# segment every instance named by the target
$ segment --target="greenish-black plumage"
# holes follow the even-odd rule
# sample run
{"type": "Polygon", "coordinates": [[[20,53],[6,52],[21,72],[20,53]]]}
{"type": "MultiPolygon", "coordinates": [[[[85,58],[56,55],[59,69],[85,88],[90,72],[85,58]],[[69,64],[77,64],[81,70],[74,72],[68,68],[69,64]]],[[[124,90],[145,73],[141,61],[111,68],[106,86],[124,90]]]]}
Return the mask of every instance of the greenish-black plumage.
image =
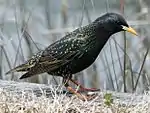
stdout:
{"type": "Polygon", "coordinates": [[[108,13],[98,18],[90,24],[83,27],[81,27],[68,34],[59,40],[55,42],[49,46],[44,50],[39,52],[33,56],[33,57],[23,64],[9,71],[8,73],[18,71],[18,72],[25,71],[27,72],[20,78],[25,78],[42,73],[47,72],[47,73],[52,75],[61,76],[65,79],[73,77],[72,76],[72,74],[79,72],[85,69],[93,63],[97,57],[103,47],[109,38],[113,34],[124,30],[122,26],[129,27],[127,23],[124,18],[120,15],[115,13],[108,13]]]}

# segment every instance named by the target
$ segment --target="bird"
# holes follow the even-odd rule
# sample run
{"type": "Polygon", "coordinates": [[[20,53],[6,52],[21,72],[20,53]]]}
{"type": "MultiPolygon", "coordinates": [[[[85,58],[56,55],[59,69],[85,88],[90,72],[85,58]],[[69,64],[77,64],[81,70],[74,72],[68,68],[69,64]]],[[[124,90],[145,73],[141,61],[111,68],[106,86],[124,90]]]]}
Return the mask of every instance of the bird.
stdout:
{"type": "Polygon", "coordinates": [[[77,95],[80,99],[85,100],[83,99],[88,99],[91,100],[86,96],[82,95],[81,93],[77,92],[69,85],[69,81],[75,84],[80,86],[80,88],[84,88],[83,86],[79,85],[76,81],[72,79],[72,75],[82,71],[89,67],[89,66],[93,64],[96,59],[106,43],[110,37],[114,34],[122,31],[126,31],[131,33],[134,35],[138,35],[136,31],[131,27],[128,24],[124,17],[120,14],[119,14],[111,12],[110,13],[106,13],[99,17],[95,20],[89,24],[78,28],[62,37],[62,38],[56,41],[43,50],[41,50],[24,63],[12,69],[5,74],[8,74],[14,72],[27,72],[21,76],[20,79],[28,78],[29,77],[43,73],[47,73],[53,76],[59,76],[63,78],[63,83],[66,88],[71,92],[77,95]]]}

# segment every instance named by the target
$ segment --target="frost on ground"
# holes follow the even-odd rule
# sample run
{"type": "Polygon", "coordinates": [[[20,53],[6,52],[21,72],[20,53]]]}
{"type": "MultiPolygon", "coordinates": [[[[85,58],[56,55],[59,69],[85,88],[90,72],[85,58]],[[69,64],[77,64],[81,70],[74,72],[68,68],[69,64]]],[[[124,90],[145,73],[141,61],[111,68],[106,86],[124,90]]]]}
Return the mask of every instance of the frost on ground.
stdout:
{"type": "MultiPolygon", "coordinates": [[[[90,101],[83,101],[79,100],[76,96],[72,95],[71,96],[67,94],[57,93],[58,89],[59,88],[54,88],[51,86],[46,86],[45,84],[45,87],[49,87],[50,91],[48,97],[45,93],[45,91],[42,91],[44,89],[44,85],[37,85],[41,91],[42,93],[41,94],[43,95],[37,96],[35,93],[35,84],[26,83],[22,83],[10,82],[10,85],[9,83],[4,81],[3,85],[0,85],[0,113],[150,113],[150,97],[148,93],[144,95],[127,94],[121,93],[109,92],[110,93],[112,94],[112,99],[113,99],[112,103],[108,106],[105,102],[106,102],[106,98],[103,97],[108,93],[108,92],[95,92],[99,94],[96,98],[90,101]],[[32,88],[26,92],[25,87],[32,88]],[[6,83],[8,84],[6,86],[5,82],[6,83]],[[24,88],[21,87],[24,86],[24,88]]],[[[0,84],[2,84],[1,80],[0,84]]]]}

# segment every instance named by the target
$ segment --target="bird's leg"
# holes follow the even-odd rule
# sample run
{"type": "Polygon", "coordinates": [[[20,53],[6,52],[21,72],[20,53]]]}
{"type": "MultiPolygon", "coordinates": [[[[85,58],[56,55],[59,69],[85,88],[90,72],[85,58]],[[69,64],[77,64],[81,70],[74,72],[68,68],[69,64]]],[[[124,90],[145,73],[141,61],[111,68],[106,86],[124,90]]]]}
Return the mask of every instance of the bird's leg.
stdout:
{"type": "Polygon", "coordinates": [[[68,90],[69,91],[74,94],[77,95],[78,98],[84,101],[87,100],[91,100],[96,97],[94,96],[86,96],[81,94],[76,91],[71,87],[69,86],[68,81],[70,80],[63,79],[64,85],[68,90]]]}
{"type": "Polygon", "coordinates": [[[92,88],[86,88],[82,85],[77,82],[77,81],[70,79],[69,79],[71,82],[78,86],[79,86],[80,90],[79,88],[78,92],[85,91],[98,91],[100,89],[92,88]]]}

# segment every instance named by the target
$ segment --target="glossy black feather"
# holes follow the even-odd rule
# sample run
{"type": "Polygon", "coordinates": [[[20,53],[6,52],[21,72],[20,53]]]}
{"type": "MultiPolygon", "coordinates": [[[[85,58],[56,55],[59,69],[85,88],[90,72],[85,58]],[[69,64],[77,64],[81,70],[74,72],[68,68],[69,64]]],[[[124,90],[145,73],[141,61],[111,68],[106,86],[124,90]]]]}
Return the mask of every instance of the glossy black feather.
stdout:
{"type": "Polygon", "coordinates": [[[85,69],[93,63],[97,57],[103,47],[111,35],[120,31],[122,31],[121,25],[128,26],[128,25],[121,15],[120,15],[113,13],[108,13],[96,19],[95,21],[88,25],[77,29],[72,32],[71,32],[59,40],[55,42],[49,46],[44,50],[36,54],[24,64],[8,72],[21,71],[28,71],[20,79],[25,78],[38,74],[42,73],[47,72],[52,75],[60,76],[65,77],[71,76],[73,74],[81,71],[85,69]]]}

